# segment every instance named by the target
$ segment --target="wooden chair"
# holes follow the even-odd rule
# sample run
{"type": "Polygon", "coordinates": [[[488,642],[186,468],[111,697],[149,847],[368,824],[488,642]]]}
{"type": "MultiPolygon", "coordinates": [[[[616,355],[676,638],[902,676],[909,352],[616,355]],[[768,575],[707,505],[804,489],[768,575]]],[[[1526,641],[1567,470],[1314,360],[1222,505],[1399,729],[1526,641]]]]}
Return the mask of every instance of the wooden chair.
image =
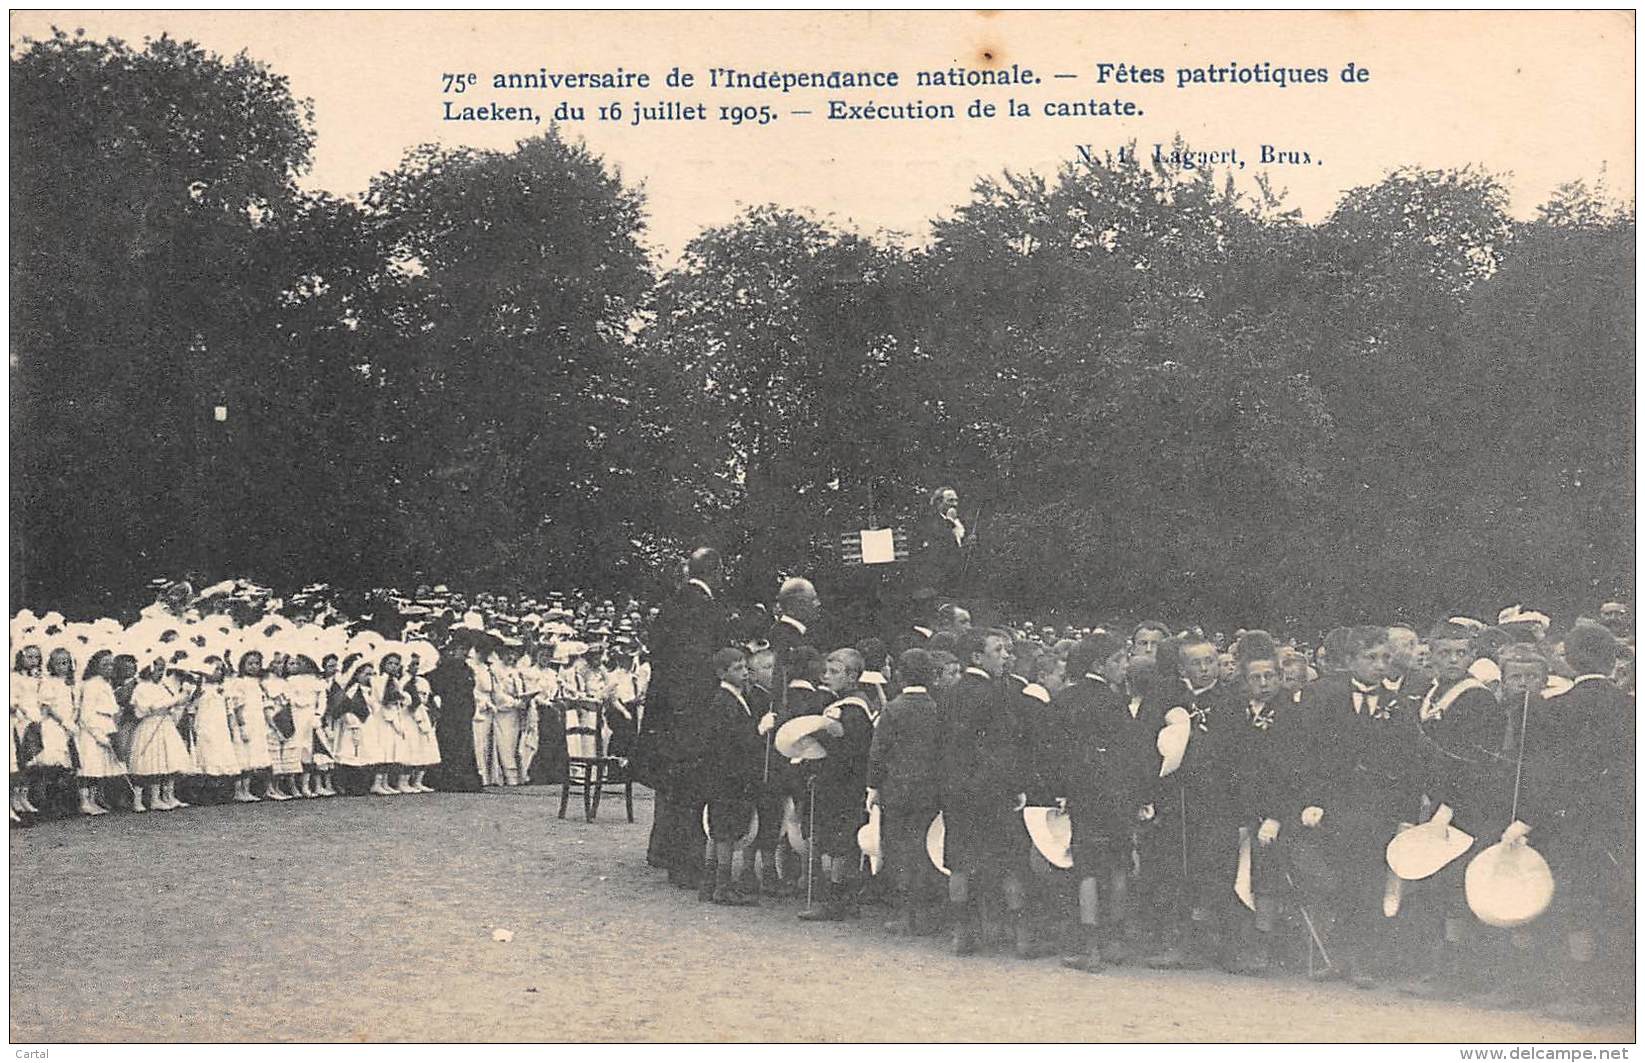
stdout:
{"type": "Polygon", "coordinates": [[[558,818],[565,819],[572,787],[580,788],[586,821],[595,822],[603,794],[624,794],[628,823],[635,822],[633,807],[633,785],[626,758],[609,756],[606,748],[604,704],[592,702],[570,702],[564,709],[567,762],[562,788],[558,818]]]}

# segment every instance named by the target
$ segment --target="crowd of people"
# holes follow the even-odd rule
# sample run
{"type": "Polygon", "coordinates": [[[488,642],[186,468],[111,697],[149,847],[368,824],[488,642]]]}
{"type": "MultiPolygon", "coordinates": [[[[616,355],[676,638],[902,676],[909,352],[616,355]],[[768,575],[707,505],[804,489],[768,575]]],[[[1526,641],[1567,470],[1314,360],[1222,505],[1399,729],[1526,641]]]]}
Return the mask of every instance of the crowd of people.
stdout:
{"type": "Polygon", "coordinates": [[[1254,629],[1224,635],[1152,621],[1072,629],[977,626],[964,607],[930,598],[901,630],[852,633],[831,628],[813,583],[798,577],[783,582],[768,630],[756,635],[726,607],[719,555],[706,547],[691,556],[687,579],[653,624],[654,675],[635,767],[659,792],[648,859],[703,901],[735,906],[804,895],[801,920],[854,919],[867,898],[891,905],[890,934],[944,934],[959,955],[999,944],[1031,958],[1060,941],[1066,965],[1091,973],[1130,963],[1261,975],[1292,970],[1314,978],[1596,1018],[1631,1008],[1633,954],[1633,682],[1631,630],[1621,602],[1555,631],[1548,615],[1514,605],[1489,622],[1455,615],[1425,625],[1345,626],[1307,643],[1254,629]]]}
{"type": "Polygon", "coordinates": [[[1468,617],[1333,629],[1317,639],[1121,620],[1081,627],[976,624],[962,604],[919,590],[902,613],[868,631],[842,631],[807,578],[786,578],[773,602],[731,607],[720,555],[707,547],[691,555],[679,590],[659,609],[574,595],[465,597],[440,585],[343,604],[321,586],[282,599],[241,580],[204,589],[169,582],[135,619],[76,621],[24,611],[11,618],[11,819],[170,810],[193,804],[398,795],[561,781],[568,757],[609,754],[657,794],[647,859],[704,901],[734,906],[805,896],[805,921],[854,919],[865,902],[888,905],[887,933],[944,935],[959,955],[999,946],[1033,958],[1061,942],[1066,965],[1091,973],[1130,963],[1310,977],[1599,1018],[1632,1004],[1634,823],[1633,634],[1623,603],[1556,629],[1546,614],[1513,605],[1490,623],[1468,617]]]}
{"type": "Polygon", "coordinates": [[[418,595],[379,594],[369,614],[345,615],[320,586],[283,600],[247,581],[228,581],[197,593],[185,582],[164,582],[159,599],[128,623],[106,617],[84,622],[25,610],[11,618],[11,823],[26,827],[40,817],[176,810],[196,803],[284,801],[354,795],[393,796],[504,785],[554,781],[567,756],[566,722],[581,721],[613,752],[632,738],[649,671],[637,631],[644,620],[631,600],[620,615],[614,602],[553,595],[541,601],[482,595],[472,601],[443,587],[420,588],[418,595]]]}

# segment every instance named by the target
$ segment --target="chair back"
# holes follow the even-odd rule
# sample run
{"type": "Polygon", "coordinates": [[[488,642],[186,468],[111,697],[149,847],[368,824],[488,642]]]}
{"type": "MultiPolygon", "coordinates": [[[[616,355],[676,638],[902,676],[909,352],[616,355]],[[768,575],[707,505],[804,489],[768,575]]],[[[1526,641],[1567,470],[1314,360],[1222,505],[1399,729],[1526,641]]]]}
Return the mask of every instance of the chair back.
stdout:
{"type": "Polygon", "coordinates": [[[575,760],[587,760],[596,759],[604,755],[604,729],[603,708],[598,702],[578,701],[567,701],[564,708],[565,734],[568,758],[575,760]]]}

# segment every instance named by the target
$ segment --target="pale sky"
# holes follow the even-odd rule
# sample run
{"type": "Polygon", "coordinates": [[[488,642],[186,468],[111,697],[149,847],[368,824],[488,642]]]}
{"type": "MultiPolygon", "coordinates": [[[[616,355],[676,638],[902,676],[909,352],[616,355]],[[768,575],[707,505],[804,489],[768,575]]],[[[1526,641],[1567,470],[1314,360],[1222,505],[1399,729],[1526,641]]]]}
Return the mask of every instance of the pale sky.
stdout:
{"type": "Polygon", "coordinates": [[[1145,149],[1180,132],[1196,150],[1236,149],[1254,177],[1262,144],[1309,153],[1310,163],[1268,169],[1310,221],[1322,217],[1342,192],[1406,163],[1433,169],[1475,164],[1508,176],[1514,214],[1528,216],[1560,182],[1605,174],[1613,195],[1631,196],[1634,178],[1634,32],[1632,12],[1104,13],[780,12],[221,12],[13,12],[10,40],[48,35],[52,24],[135,42],[165,32],[229,56],[243,50],[288,77],[294,95],[314,100],[318,141],[307,186],[355,196],[414,144],[430,141],[502,149],[547,130],[547,115],[561,99],[585,107],[589,119],[564,126],[648,192],[651,243],[666,262],[701,228],[730,221],[743,206],[769,202],[810,209],[855,228],[925,234],[930,220],[965,201],[975,179],[1009,169],[1049,174],[1086,144],[1099,151],[1136,139],[1145,149]],[[710,66],[755,70],[896,70],[902,85],[864,91],[796,90],[788,94],[703,88],[710,66]],[[827,121],[828,100],[967,105],[979,96],[997,103],[1001,118],[936,122],[827,121]],[[654,80],[647,90],[491,91],[491,74],[545,68],[558,72],[646,71],[654,80]],[[1177,67],[1263,64],[1326,69],[1332,81],[1324,85],[1176,87],[1177,67]],[[1032,68],[1041,84],[977,89],[915,87],[917,70],[990,66],[1032,68]],[[633,126],[593,120],[600,104],[665,101],[705,102],[710,120],[633,126]],[[545,124],[443,121],[444,102],[536,106],[545,124]],[[1047,101],[1131,100],[1142,117],[1048,118],[1040,111],[1047,101]],[[1097,84],[1097,63],[1163,68],[1166,84],[1097,84]],[[720,104],[773,104],[779,117],[764,127],[716,121],[720,104]],[[460,96],[442,93],[442,73],[472,73],[480,83],[460,96]],[[674,64],[699,76],[692,90],[666,89],[662,79],[674,64]],[[1344,86],[1337,75],[1351,61],[1372,72],[1366,84],[1344,86]],[[1008,96],[1029,103],[1033,118],[1003,117],[1008,96]]]}

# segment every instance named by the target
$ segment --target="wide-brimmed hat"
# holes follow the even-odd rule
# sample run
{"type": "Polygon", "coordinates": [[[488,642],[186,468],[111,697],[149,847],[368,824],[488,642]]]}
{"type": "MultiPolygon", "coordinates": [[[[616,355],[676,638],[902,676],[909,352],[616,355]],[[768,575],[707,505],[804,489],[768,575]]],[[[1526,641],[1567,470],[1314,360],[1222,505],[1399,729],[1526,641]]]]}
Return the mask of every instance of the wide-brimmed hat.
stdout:
{"type": "Polygon", "coordinates": [[[1191,735],[1192,727],[1187,710],[1181,707],[1174,707],[1165,714],[1166,724],[1159,732],[1156,738],[1156,748],[1163,759],[1159,774],[1162,778],[1171,774],[1181,766],[1191,735]]]}
{"type": "Polygon", "coordinates": [[[1073,867],[1071,847],[1072,837],[1071,823],[1068,814],[1058,807],[1029,806],[1022,810],[1023,820],[1035,847],[1046,860],[1054,866],[1066,869],[1073,867]]]}
{"type": "Polygon", "coordinates": [[[943,814],[939,811],[926,831],[926,848],[927,854],[933,865],[946,876],[951,873],[945,862],[945,826],[943,814]]]}
{"type": "Polygon", "coordinates": [[[1407,881],[1416,881],[1429,877],[1466,852],[1473,845],[1474,837],[1451,825],[1452,809],[1442,803],[1427,822],[1400,832],[1388,843],[1385,854],[1388,866],[1398,877],[1407,881]]]}
{"type": "Polygon", "coordinates": [[[1555,891],[1555,884],[1546,860],[1522,840],[1500,842],[1485,849],[1469,863],[1464,879],[1465,895],[1470,908],[1481,921],[1491,926],[1510,929],[1526,925],[1542,915],[1549,907],[1555,891]]]}
{"type": "Polygon", "coordinates": [[[881,838],[881,808],[877,805],[869,810],[867,822],[857,830],[857,842],[859,850],[870,860],[871,873],[878,874],[882,861],[881,838]]]}
{"type": "Polygon", "coordinates": [[[797,717],[784,724],[777,730],[774,742],[775,748],[779,753],[792,759],[809,760],[819,760],[827,757],[827,750],[817,736],[825,731],[832,731],[837,724],[824,716],[812,714],[797,717]]]}

